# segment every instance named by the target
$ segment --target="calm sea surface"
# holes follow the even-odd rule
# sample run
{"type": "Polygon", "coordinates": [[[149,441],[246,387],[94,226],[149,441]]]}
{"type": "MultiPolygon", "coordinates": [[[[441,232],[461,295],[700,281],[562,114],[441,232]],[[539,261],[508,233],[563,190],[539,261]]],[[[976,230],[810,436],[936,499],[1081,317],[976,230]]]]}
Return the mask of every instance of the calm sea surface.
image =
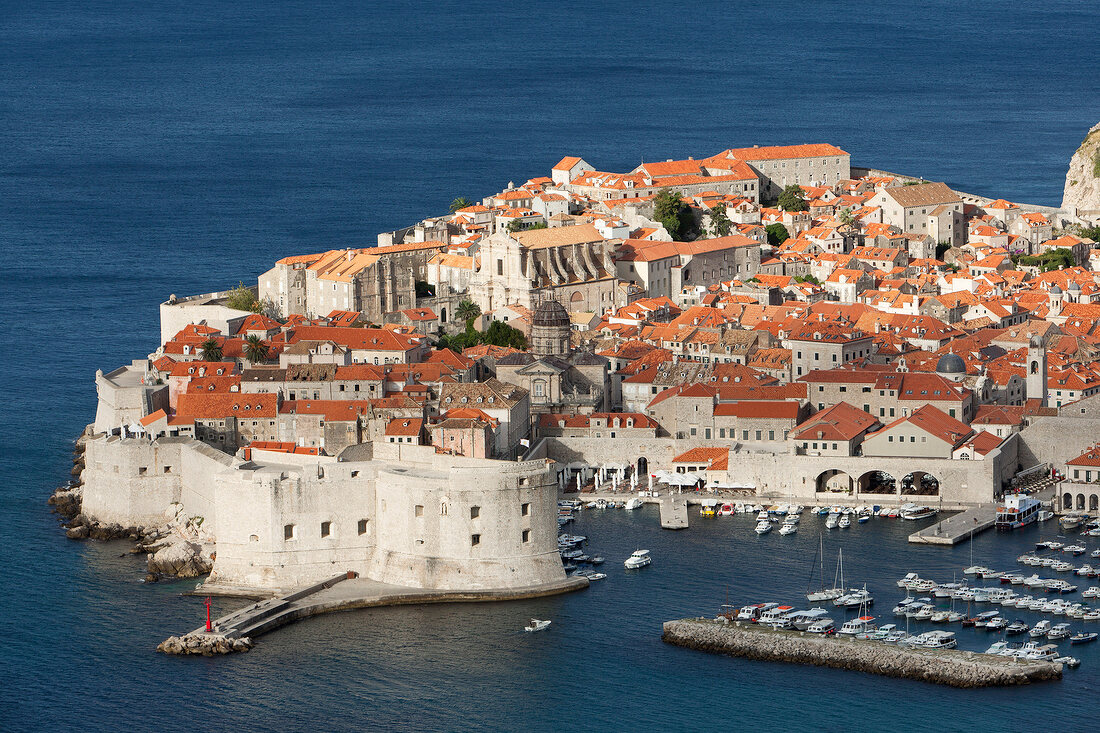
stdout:
{"type": "MultiPolygon", "coordinates": [[[[262,3],[1,2],[0,7],[0,253],[7,268],[0,294],[0,344],[7,386],[0,404],[0,532],[5,550],[0,615],[0,730],[30,730],[621,729],[1019,730],[1030,719],[1074,731],[1093,721],[1100,676],[1100,647],[1079,652],[1086,663],[1063,682],[1020,690],[966,692],[842,672],[743,662],[662,646],[660,621],[715,610],[724,598],[798,600],[817,544],[817,520],[792,537],[755,537],[748,519],[699,520],[685,533],[661,533],[654,510],[584,517],[576,528],[608,557],[609,579],[583,593],[528,603],[377,610],[312,620],[264,638],[254,653],[216,660],[164,658],[151,651],[162,638],[197,625],[201,602],[177,596],[186,584],[143,586],[140,560],[124,555],[128,545],[68,542],[43,504],[51,489],[68,478],[70,441],[94,415],[94,375],[156,348],[158,303],[171,293],[206,292],[249,280],[285,254],[375,242],[375,234],[442,211],[455,196],[479,197],[547,171],[564,154],[581,155],[598,168],[622,172],[644,160],[707,155],[731,146],[828,141],[852,151],[853,162],[942,180],[963,190],[1058,205],[1068,158],[1100,114],[1099,6],[1095,2],[999,3],[665,3],[262,3]],[[654,566],[629,576],[620,561],[640,545],[654,550],[654,566]],[[527,636],[518,630],[529,615],[554,619],[551,632],[527,636]]],[[[903,542],[913,524],[878,520],[827,538],[826,556],[844,546],[849,578],[870,583],[884,613],[900,595],[892,581],[910,569],[945,580],[969,563],[969,548],[919,549],[903,542]]],[[[975,559],[1003,568],[1039,533],[1037,527],[1012,538],[987,534],[974,542],[975,559]]],[[[963,646],[983,649],[990,639],[967,631],[963,646]]]]}

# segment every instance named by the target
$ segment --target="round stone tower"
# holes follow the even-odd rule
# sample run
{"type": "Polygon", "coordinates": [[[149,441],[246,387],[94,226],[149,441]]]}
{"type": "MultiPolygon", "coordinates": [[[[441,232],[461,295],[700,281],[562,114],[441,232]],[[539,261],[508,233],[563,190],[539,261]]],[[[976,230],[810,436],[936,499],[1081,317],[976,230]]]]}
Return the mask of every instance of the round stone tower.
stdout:
{"type": "Polygon", "coordinates": [[[535,310],[531,318],[531,331],[530,352],[537,357],[543,357],[553,355],[568,354],[569,350],[571,327],[570,317],[564,306],[556,300],[550,299],[541,302],[535,310]]]}

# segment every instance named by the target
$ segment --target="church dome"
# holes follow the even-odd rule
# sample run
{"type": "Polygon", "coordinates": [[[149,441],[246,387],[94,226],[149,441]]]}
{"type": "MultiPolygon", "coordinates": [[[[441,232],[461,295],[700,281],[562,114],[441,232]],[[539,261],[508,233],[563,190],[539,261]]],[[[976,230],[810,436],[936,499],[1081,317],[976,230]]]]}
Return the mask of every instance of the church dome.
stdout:
{"type": "Polygon", "coordinates": [[[1049,294],[1054,295],[1059,295],[1063,293],[1062,289],[1058,285],[1054,284],[1049,288],[1049,294]]]}
{"type": "Polygon", "coordinates": [[[966,374],[966,366],[964,360],[958,355],[954,353],[947,353],[938,360],[936,367],[937,374],[966,374]]]}
{"type": "Polygon", "coordinates": [[[541,327],[570,327],[570,317],[564,306],[556,300],[551,299],[541,302],[534,312],[531,319],[532,326],[541,327]]]}

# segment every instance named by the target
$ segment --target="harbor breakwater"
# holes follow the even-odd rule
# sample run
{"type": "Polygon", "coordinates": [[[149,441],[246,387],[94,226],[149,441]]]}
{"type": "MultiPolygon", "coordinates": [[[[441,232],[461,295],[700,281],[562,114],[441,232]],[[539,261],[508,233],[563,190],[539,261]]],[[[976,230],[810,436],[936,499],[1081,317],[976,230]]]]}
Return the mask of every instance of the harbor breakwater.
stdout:
{"type": "Polygon", "coordinates": [[[823,666],[964,688],[1019,685],[1062,679],[1062,665],[1057,663],[1015,659],[958,650],[922,650],[887,645],[880,642],[804,634],[796,631],[781,631],[718,620],[699,618],[664,622],[662,640],[667,643],[698,650],[751,659],[823,666]]]}

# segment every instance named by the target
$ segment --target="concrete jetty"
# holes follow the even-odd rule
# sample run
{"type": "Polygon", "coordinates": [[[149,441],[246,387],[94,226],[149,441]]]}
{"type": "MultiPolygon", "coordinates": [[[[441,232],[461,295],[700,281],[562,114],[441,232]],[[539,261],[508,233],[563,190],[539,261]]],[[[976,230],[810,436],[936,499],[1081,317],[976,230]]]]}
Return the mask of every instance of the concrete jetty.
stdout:
{"type": "Polygon", "coordinates": [[[877,642],[841,637],[826,637],[794,631],[778,631],[758,626],[718,620],[701,618],[669,621],[663,625],[662,641],[679,646],[750,659],[832,667],[965,688],[1020,685],[1062,679],[1062,665],[1058,663],[1015,659],[958,650],[933,650],[904,648],[877,642]]]}
{"type": "Polygon", "coordinates": [[[689,528],[688,516],[688,506],[687,497],[683,495],[674,495],[666,494],[659,498],[661,528],[677,530],[689,528]]]}
{"type": "Polygon", "coordinates": [[[247,640],[249,648],[256,637],[298,620],[326,613],[373,607],[438,603],[507,601],[536,598],[580,590],[588,587],[590,581],[582,577],[566,577],[557,582],[525,587],[469,590],[425,589],[386,584],[346,573],[279,597],[259,601],[212,621],[212,631],[207,632],[204,625],[181,637],[171,637],[159,646],[157,650],[172,654],[208,654],[247,651],[241,644],[233,645],[236,640],[247,640]]]}
{"type": "Polygon", "coordinates": [[[926,528],[912,534],[908,538],[909,543],[922,544],[954,545],[969,538],[973,534],[977,534],[993,527],[996,519],[996,506],[992,504],[983,504],[952,516],[926,528]]]}

